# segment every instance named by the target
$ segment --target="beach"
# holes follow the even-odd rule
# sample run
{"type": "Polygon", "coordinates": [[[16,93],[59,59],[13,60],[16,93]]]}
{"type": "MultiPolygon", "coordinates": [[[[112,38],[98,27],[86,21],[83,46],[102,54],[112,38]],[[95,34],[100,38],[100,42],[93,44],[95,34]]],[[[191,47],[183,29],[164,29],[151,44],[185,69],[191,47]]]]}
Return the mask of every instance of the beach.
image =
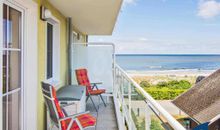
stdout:
{"type": "Polygon", "coordinates": [[[159,82],[163,81],[180,80],[186,80],[193,84],[195,83],[197,77],[200,76],[205,76],[205,77],[209,75],[215,71],[216,70],[165,70],[161,71],[127,71],[128,74],[138,83],[140,83],[142,81],[147,81],[153,84],[157,84],[159,82]]]}

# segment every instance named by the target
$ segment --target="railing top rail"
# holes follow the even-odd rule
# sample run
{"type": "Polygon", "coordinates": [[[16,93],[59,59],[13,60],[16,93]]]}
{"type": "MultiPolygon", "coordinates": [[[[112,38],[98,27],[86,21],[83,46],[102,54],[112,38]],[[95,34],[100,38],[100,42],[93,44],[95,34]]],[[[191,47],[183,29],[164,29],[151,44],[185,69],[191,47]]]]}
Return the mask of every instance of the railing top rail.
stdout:
{"type": "Polygon", "coordinates": [[[157,111],[159,111],[161,115],[165,118],[172,128],[176,130],[186,130],[173,116],[169,113],[155,100],[138,84],[123,70],[120,66],[116,64],[115,67],[119,69],[124,75],[127,80],[131,81],[131,82],[134,86],[135,87],[140,91],[143,95],[156,110],[157,108],[157,111]]]}

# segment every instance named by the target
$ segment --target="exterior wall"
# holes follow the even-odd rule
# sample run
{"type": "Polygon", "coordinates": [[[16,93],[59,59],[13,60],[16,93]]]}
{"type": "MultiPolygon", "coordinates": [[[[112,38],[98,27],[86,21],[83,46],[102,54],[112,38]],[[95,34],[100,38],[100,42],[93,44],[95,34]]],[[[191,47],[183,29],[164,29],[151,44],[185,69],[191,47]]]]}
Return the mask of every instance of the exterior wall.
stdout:
{"type": "Polygon", "coordinates": [[[67,61],[68,48],[67,41],[67,29],[66,24],[67,26],[66,19],[66,18],[48,2],[45,0],[36,0],[34,1],[38,3],[39,12],[38,23],[38,104],[37,102],[38,109],[37,107],[38,112],[37,115],[38,115],[37,119],[38,123],[37,121],[38,130],[45,130],[46,128],[46,114],[43,96],[42,95],[41,86],[40,82],[45,80],[46,74],[46,62],[45,64],[46,58],[46,22],[42,21],[40,18],[40,6],[43,5],[49,9],[52,13],[60,22],[60,86],[62,86],[66,84],[67,82],[67,74],[68,76],[67,70],[68,66],[67,61]]]}
{"type": "MultiPolygon", "coordinates": [[[[43,96],[41,90],[41,81],[44,81],[46,76],[46,62],[45,64],[46,58],[46,22],[41,20],[40,17],[40,8],[42,5],[49,9],[52,13],[60,22],[60,86],[66,85],[68,82],[67,83],[68,77],[68,61],[67,63],[68,57],[68,52],[67,33],[67,24],[66,17],[64,16],[54,7],[46,0],[32,0],[35,1],[38,5],[38,53],[38,100],[37,107],[38,105],[37,111],[38,109],[37,116],[38,114],[37,121],[37,126],[38,126],[37,130],[45,130],[46,128],[46,108],[45,108],[43,96]]],[[[85,43],[86,35],[81,34],[81,38],[80,41],[85,43]]]]}

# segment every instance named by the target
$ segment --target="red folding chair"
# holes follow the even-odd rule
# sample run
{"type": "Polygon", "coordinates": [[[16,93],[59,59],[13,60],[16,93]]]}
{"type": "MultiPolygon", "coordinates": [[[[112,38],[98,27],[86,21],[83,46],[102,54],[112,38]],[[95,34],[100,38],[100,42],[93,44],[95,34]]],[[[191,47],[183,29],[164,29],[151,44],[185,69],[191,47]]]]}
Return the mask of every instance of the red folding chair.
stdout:
{"type": "Polygon", "coordinates": [[[50,116],[51,124],[55,125],[60,130],[83,130],[84,128],[93,127],[96,125],[96,118],[90,115],[89,112],[80,113],[68,116],[63,110],[59,103],[59,102],[56,96],[56,92],[53,86],[49,84],[42,82],[42,90],[46,105],[50,116]]]}
{"type": "Polygon", "coordinates": [[[90,98],[92,102],[94,107],[95,107],[96,111],[98,111],[98,109],[96,107],[93,99],[92,96],[100,96],[101,99],[105,106],[106,108],[106,103],[105,103],[103,98],[102,96],[103,92],[104,94],[106,90],[104,89],[99,89],[97,85],[102,83],[90,83],[89,78],[87,72],[87,70],[85,69],[78,69],[76,70],[75,71],[76,75],[78,84],[84,86],[85,86],[87,91],[86,92],[87,97],[86,101],[90,98]]]}

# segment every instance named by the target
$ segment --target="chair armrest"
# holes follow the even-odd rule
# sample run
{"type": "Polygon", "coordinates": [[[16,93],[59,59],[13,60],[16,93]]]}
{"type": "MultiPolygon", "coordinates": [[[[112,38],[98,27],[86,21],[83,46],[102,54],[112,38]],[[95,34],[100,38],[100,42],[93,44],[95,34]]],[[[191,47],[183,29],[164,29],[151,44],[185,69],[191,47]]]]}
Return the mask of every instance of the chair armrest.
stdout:
{"type": "Polygon", "coordinates": [[[81,99],[78,98],[66,97],[67,98],[63,97],[57,97],[58,101],[60,102],[73,101],[79,101],[81,99]]]}
{"type": "Polygon", "coordinates": [[[76,104],[73,102],[69,103],[63,102],[61,100],[60,104],[62,108],[64,108],[71,105],[76,104]]]}
{"type": "Polygon", "coordinates": [[[102,82],[98,82],[96,83],[89,83],[92,85],[92,89],[96,88],[98,91],[98,86],[96,86],[102,84],[102,82]]]}
{"type": "Polygon", "coordinates": [[[59,121],[64,121],[64,120],[72,118],[72,119],[76,118],[76,117],[81,115],[84,114],[88,114],[90,112],[88,111],[84,112],[83,112],[71,115],[67,116],[63,118],[59,118],[58,121],[61,122],[59,121]]]}
{"type": "Polygon", "coordinates": [[[96,83],[91,83],[91,85],[99,85],[104,83],[101,82],[94,82],[96,83]]]}

